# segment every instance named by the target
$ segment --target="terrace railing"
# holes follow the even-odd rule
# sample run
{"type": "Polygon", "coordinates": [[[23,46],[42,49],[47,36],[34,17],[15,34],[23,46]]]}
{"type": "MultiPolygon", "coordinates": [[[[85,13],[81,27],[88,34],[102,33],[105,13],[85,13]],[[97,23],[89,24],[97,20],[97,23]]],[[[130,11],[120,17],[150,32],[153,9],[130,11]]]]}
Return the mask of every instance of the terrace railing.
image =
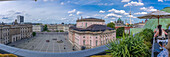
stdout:
{"type": "Polygon", "coordinates": [[[0,44],[0,50],[2,50],[13,54],[25,57],[85,57],[97,54],[104,52],[106,52],[104,51],[108,49],[107,46],[104,45],[102,46],[90,49],[80,51],[66,52],[60,53],[54,52],[56,53],[48,52],[44,52],[34,51],[22,49],[9,46],[2,44],[0,44]]]}

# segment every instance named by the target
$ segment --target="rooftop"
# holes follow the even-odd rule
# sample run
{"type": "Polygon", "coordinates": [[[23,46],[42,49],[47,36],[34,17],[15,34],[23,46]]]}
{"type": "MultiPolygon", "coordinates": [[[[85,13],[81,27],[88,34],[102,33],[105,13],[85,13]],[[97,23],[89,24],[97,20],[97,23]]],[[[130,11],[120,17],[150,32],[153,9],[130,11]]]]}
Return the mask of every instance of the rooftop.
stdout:
{"type": "Polygon", "coordinates": [[[96,24],[92,25],[84,29],[82,28],[76,28],[76,26],[71,26],[70,28],[74,30],[81,31],[93,31],[91,32],[98,31],[102,31],[109,30],[113,30],[115,29],[105,26],[107,25],[101,25],[96,24]]]}
{"type": "Polygon", "coordinates": [[[81,18],[83,19],[79,19],[75,22],[87,21],[92,21],[101,22],[105,22],[105,20],[96,18],[83,18],[85,19],[81,18]]]}

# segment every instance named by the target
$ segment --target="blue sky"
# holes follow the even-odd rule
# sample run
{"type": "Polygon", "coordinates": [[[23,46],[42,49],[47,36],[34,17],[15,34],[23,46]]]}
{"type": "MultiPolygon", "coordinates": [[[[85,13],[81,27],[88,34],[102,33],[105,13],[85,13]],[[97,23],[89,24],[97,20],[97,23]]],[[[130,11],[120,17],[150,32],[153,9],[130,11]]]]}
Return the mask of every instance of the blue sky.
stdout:
{"type": "Polygon", "coordinates": [[[123,20],[127,20],[128,24],[129,22],[129,18],[130,16],[128,15],[130,11],[130,7],[131,5],[132,17],[132,23],[135,23],[140,22],[145,20],[143,18],[143,20],[136,18],[139,16],[141,16],[150,12],[163,9],[165,7],[170,7],[170,0],[39,0],[36,2],[31,0],[27,0],[23,1],[0,1],[0,22],[3,22],[8,23],[13,21],[15,20],[17,15],[21,15],[25,16],[25,22],[41,23],[48,24],[55,23],[59,24],[63,22],[68,24],[69,23],[76,23],[77,18],[80,18],[81,16],[84,18],[92,17],[97,18],[101,18],[105,20],[107,22],[105,23],[111,22],[116,20],[120,17],[123,20]]]}

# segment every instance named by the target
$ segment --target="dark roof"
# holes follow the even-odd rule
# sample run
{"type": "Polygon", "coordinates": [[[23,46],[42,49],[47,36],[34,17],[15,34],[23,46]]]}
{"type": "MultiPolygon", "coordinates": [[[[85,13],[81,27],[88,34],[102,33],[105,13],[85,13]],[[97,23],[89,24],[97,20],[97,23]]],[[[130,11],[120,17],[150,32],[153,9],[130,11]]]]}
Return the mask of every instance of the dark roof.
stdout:
{"type": "Polygon", "coordinates": [[[101,22],[105,22],[105,20],[96,18],[85,18],[83,19],[79,19],[75,22],[87,21],[92,21],[101,22]]]}
{"type": "Polygon", "coordinates": [[[81,31],[93,31],[91,32],[96,31],[102,31],[109,30],[113,30],[115,29],[105,26],[107,25],[101,25],[96,24],[92,25],[84,29],[82,28],[78,28],[75,26],[71,26],[70,28],[74,30],[81,31]]]}

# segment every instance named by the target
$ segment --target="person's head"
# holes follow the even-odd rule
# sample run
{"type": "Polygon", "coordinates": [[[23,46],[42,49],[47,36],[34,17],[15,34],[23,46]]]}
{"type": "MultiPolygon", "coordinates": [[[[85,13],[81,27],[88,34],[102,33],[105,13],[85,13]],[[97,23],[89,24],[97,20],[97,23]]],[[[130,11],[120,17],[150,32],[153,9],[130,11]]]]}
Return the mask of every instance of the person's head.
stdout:
{"type": "Polygon", "coordinates": [[[161,31],[162,25],[159,25],[157,26],[159,30],[159,36],[163,35],[162,34],[162,29],[161,31]]]}

